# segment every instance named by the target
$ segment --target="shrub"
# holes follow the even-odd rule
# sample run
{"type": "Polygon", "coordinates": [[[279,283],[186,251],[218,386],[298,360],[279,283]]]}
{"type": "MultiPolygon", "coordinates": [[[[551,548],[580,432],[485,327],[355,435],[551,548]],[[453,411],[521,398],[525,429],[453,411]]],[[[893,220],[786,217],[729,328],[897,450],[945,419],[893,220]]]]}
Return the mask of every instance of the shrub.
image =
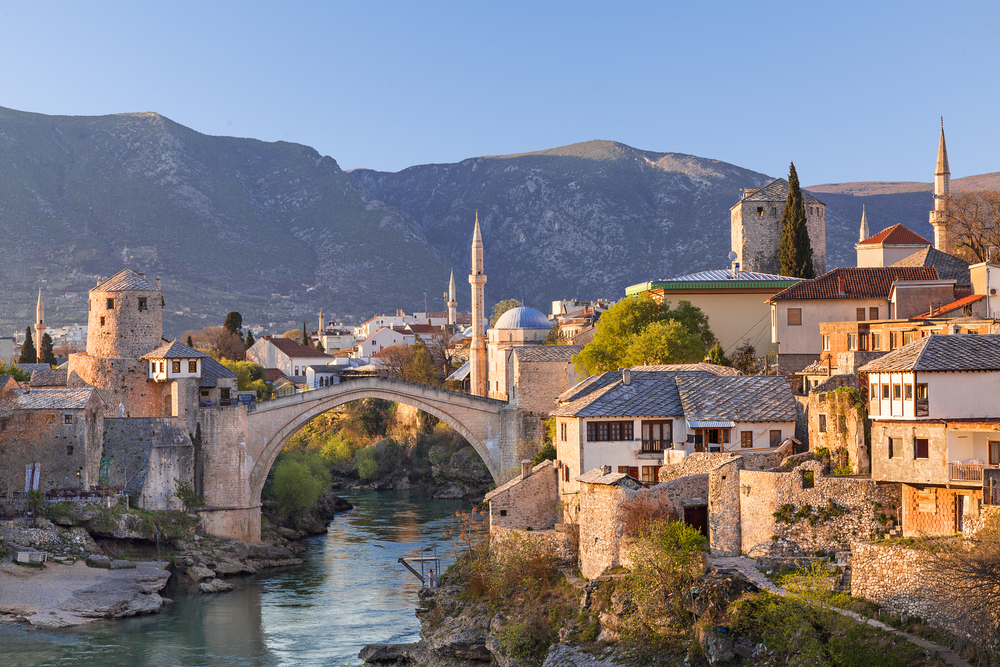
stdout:
{"type": "Polygon", "coordinates": [[[291,519],[304,515],[323,495],[331,487],[331,476],[323,459],[314,453],[304,452],[284,452],[279,457],[275,467],[274,477],[265,489],[265,496],[276,503],[278,512],[282,519],[291,519]]]}
{"type": "Polygon", "coordinates": [[[367,482],[375,478],[379,475],[380,471],[377,454],[374,447],[367,447],[358,451],[355,459],[358,476],[362,482],[367,482]]]}
{"type": "Polygon", "coordinates": [[[547,460],[555,460],[557,453],[555,447],[552,442],[546,442],[544,446],[532,458],[532,464],[537,465],[547,460]]]}
{"type": "Polygon", "coordinates": [[[617,518],[623,529],[623,534],[629,536],[636,537],[648,532],[657,525],[678,520],[678,513],[673,507],[656,498],[649,492],[639,492],[628,497],[619,504],[617,512],[617,518]]]}

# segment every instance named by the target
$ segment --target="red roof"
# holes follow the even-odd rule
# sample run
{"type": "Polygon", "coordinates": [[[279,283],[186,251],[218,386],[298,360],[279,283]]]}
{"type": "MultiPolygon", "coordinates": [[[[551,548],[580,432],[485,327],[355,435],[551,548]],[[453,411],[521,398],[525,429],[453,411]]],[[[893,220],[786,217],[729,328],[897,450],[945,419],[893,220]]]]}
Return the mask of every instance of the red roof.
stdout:
{"type": "Polygon", "coordinates": [[[264,378],[267,383],[273,383],[282,378],[287,378],[283,372],[279,369],[273,368],[264,369],[264,378]]]}
{"type": "Polygon", "coordinates": [[[290,358],[313,358],[330,356],[315,349],[301,344],[291,339],[280,337],[272,337],[267,340],[290,358]]]}
{"type": "Polygon", "coordinates": [[[413,334],[430,334],[441,333],[443,329],[431,325],[411,324],[408,328],[413,334]]]}
{"type": "Polygon", "coordinates": [[[888,298],[894,282],[903,281],[937,280],[939,275],[934,267],[864,267],[860,268],[838,268],[811,280],[804,280],[774,295],[769,301],[809,299],[881,299],[888,298]]]}
{"type": "Polygon", "coordinates": [[[915,317],[914,319],[918,319],[929,318],[942,315],[949,312],[953,311],[985,298],[984,294],[972,294],[956,300],[950,303],[938,307],[933,310],[915,317]]]}
{"type": "Polygon", "coordinates": [[[866,245],[870,244],[875,245],[930,245],[931,242],[901,224],[896,224],[858,243],[861,245],[866,245]]]}

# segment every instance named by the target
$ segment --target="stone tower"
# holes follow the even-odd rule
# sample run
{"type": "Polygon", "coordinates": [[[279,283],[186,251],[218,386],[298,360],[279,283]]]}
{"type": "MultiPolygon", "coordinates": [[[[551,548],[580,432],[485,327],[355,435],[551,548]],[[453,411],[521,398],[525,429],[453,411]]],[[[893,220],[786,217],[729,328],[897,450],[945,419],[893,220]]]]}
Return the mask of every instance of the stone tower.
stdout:
{"type": "Polygon", "coordinates": [[[488,390],[487,363],[487,354],[483,323],[485,305],[484,290],[487,279],[484,269],[483,257],[484,251],[477,209],[472,247],[472,267],[469,279],[472,295],[472,338],[470,352],[470,372],[471,394],[486,397],[488,390]]]}
{"type": "MultiPolygon", "coordinates": [[[[780,178],[771,181],[761,188],[746,189],[740,201],[731,208],[731,248],[736,254],[742,270],[770,274],[780,274],[780,264],[778,256],[782,233],[781,223],[788,192],[788,181],[780,178]]],[[[813,253],[813,266],[817,276],[826,272],[825,205],[807,191],[802,190],[808,232],[813,253]]]]}
{"type": "Polygon", "coordinates": [[[38,355],[38,361],[41,362],[41,348],[42,338],[46,330],[44,314],[44,306],[42,300],[42,296],[40,288],[39,289],[38,299],[36,309],[35,338],[35,344],[38,355]]]}
{"type": "Polygon", "coordinates": [[[144,274],[126,269],[97,284],[89,293],[88,310],[87,354],[70,354],[68,384],[70,388],[91,385],[99,390],[111,416],[118,416],[119,405],[123,406],[127,416],[160,416],[163,410],[159,387],[147,381],[147,364],[141,357],[162,345],[162,317],[164,302],[159,285],[147,281],[144,274]]]}
{"type": "Polygon", "coordinates": [[[860,229],[859,238],[859,243],[865,240],[870,237],[869,227],[868,223],[864,203],[860,229]]]}
{"type": "Polygon", "coordinates": [[[453,269],[451,272],[447,304],[448,310],[448,325],[454,327],[457,323],[457,310],[456,289],[456,285],[454,277],[453,269]]]}
{"type": "Polygon", "coordinates": [[[953,251],[948,210],[950,191],[950,174],[942,117],[934,185],[934,209],[930,213],[930,223],[934,230],[934,248],[949,254],[953,251]]]}

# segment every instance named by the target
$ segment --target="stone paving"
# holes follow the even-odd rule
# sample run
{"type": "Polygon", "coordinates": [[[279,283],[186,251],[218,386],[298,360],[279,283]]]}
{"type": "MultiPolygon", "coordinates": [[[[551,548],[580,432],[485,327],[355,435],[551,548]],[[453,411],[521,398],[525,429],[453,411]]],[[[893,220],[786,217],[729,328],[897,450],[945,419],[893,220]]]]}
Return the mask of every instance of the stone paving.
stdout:
{"type": "MultiPolygon", "coordinates": [[[[956,667],[972,667],[969,663],[964,660],[948,647],[926,640],[916,635],[899,630],[874,619],[870,619],[855,613],[826,605],[821,606],[861,623],[877,628],[904,638],[908,641],[936,655],[947,663],[956,667]]],[[[715,567],[736,569],[763,590],[782,596],[794,595],[794,593],[775,584],[756,568],[755,559],[743,557],[710,557],[710,565],[715,567]]]]}

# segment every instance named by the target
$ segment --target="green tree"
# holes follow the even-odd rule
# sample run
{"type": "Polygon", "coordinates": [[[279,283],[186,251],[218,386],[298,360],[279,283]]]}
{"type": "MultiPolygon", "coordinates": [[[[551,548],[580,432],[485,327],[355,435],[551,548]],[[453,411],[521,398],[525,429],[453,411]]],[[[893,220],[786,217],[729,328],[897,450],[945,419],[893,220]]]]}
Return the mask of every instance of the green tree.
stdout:
{"type": "Polygon", "coordinates": [[[221,364],[238,376],[238,391],[257,391],[258,400],[269,399],[273,392],[273,386],[265,380],[263,367],[253,362],[232,360],[224,357],[219,360],[221,364]]]}
{"type": "Polygon", "coordinates": [[[806,221],[805,208],[797,174],[793,163],[791,162],[788,179],[789,187],[782,222],[782,235],[779,250],[780,272],[785,276],[811,279],[815,277],[812,259],[812,251],[806,221]]]}
{"type": "Polygon", "coordinates": [[[242,327],[243,319],[241,313],[236,311],[232,311],[227,314],[223,324],[223,327],[232,334],[240,336],[242,327]]]}
{"type": "Polygon", "coordinates": [[[283,452],[275,465],[274,477],[265,493],[268,498],[275,501],[279,515],[285,520],[292,519],[305,515],[309,510],[331,487],[331,475],[327,465],[319,455],[311,452],[283,452]]]}
{"type": "Polygon", "coordinates": [[[713,364],[723,366],[732,366],[732,362],[725,354],[721,344],[717,342],[710,350],[708,354],[708,361],[713,364]]]}
{"type": "Polygon", "coordinates": [[[303,319],[302,330],[301,334],[302,340],[302,344],[308,347],[311,347],[311,340],[307,330],[306,325],[305,319],[303,319]]]}
{"type": "MultiPolygon", "coordinates": [[[[700,356],[715,343],[715,337],[710,330],[708,319],[699,309],[686,301],[680,301],[676,309],[672,311],[669,301],[657,302],[649,294],[642,294],[636,297],[623,299],[603,313],[599,319],[593,339],[573,359],[578,372],[582,374],[591,374],[612,370],[627,365],[626,357],[634,339],[653,323],[677,321],[701,341],[700,356]]],[[[637,354],[642,348],[636,348],[637,354]]]]}
{"type": "Polygon", "coordinates": [[[697,334],[691,333],[683,323],[675,320],[652,322],[639,334],[631,338],[621,362],[622,366],[636,366],[698,362],[704,358],[704,346],[702,340],[697,334]]]}
{"type": "Polygon", "coordinates": [[[245,345],[247,349],[248,349],[254,345],[256,341],[255,340],[252,333],[248,327],[245,341],[245,345]]]}
{"type": "Polygon", "coordinates": [[[315,347],[316,351],[321,353],[325,353],[325,349],[322,344],[321,340],[317,340],[317,343],[315,347]]]}
{"type": "Polygon", "coordinates": [[[57,362],[53,349],[53,340],[47,332],[43,334],[38,353],[39,363],[49,364],[50,366],[54,366],[57,362]]]}
{"type": "Polygon", "coordinates": [[[186,345],[191,348],[193,349],[194,348],[194,344],[191,335],[188,335],[187,338],[186,345]]]}
{"type": "Polygon", "coordinates": [[[415,342],[413,346],[413,353],[407,370],[406,379],[409,381],[432,386],[439,386],[441,379],[426,344],[419,336],[415,336],[415,342]]]}
{"type": "Polygon", "coordinates": [[[31,331],[31,327],[27,327],[25,339],[18,361],[20,363],[37,363],[37,354],[31,331]]]}
{"type": "Polygon", "coordinates": [[[30,380],[31,375],[13,362],[7,363],[0,361],[0,375],[11,375],[18,382],[26,382],[30,380]]]}
{"type": "Polygon", "coordinates": [[[511,309],[523,306],[523,302],[513,299],[507,299],[494,305],[489,322],[489,327],[493,328],[501,316],[506,312],[511,309]]]}

